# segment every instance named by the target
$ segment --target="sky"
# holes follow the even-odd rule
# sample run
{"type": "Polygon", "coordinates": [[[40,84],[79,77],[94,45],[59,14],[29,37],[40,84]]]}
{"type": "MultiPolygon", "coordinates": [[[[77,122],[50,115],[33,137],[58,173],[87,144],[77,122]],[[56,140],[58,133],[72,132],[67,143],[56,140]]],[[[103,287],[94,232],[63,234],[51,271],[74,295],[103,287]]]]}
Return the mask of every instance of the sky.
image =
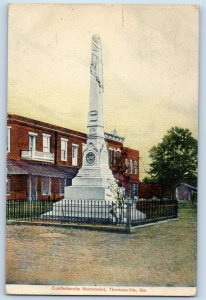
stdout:
{"type": "Polygon", "coordinates": [[[91,38],[93,34],[99,34],[102,42],[104,81],[104,124],[106,133],[116,129],[119,135],[125,137],[125,146],[140,150],[140,178],[144,178],[149,167],[149,149],[160,142],[166,131],[173,126],[177,126],[190,129],[194,137],[197,138],[198,124],[198,63],[199,10],[196,5],[110,5],[28,4],[12,4],[9,8],[8,67],[8,113],[16,114],[47,122],[75,130],[86,132],[89,97],[89,84],[90,76],[89,72],[91,56],[91,38]]]}

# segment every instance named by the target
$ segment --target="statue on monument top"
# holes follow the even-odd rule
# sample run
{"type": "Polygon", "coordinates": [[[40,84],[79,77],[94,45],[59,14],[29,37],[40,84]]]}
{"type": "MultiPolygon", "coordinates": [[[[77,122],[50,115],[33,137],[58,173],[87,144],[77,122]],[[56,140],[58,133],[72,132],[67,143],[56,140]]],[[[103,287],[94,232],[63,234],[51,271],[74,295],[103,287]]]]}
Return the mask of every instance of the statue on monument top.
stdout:
{"type": "Polygon", "coordinates": [[[102,93],[103,91],[103,74],[102,57],[101,40],[99,36],[100,35],[93,35],[92,38],[92,55],[90,69],[90,74],[95,77],[96,81],[98,82],[99,88],[99,92],[102,93]]]}

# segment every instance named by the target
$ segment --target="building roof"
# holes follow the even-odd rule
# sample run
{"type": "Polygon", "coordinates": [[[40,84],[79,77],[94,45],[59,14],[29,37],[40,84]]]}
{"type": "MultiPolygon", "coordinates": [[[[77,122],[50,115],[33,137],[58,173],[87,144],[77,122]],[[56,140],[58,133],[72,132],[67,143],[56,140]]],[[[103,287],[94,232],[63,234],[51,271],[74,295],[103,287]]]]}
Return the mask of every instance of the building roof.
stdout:
{"type": "MultiPolygon", "coordinates": [[[[8,124],[16,123],[19,124],[32,126],[38,128],[47,130],[47,129],[60,132],[63,134],[67,134],[77,136],[80,138],[85,139],[87,139],[87,134],[82,132],[77,131],[67,128],[63,127],[53,124],[47,123],[42,121],[29,118],[13,114],[8,114],[8,124]]],[[[118,136],[117,132],[115,129],[110,133],[104,133],[106,139],[109,140],[115,141],[121,143],[123,143],[125,139],[126,138],[118,136]]]]}
{"type": "Polygon", "coordinates": [[[117,135],[117,131],[114,129],[111,133],[107,133],[105,132],[104,134],[106,139],[109,140],[110,140],[118,142],[123,143],[125,139],[124,137],[121,137],[117,135]]]}
{"type": "Polygon", "coordinates": [[[76,168],[56,166],[51,165],[35,164],[27,162],[11,160],[7,160],[7,174],[10,175],[30,175],[46,177],[67,178],[72,178],[77,175],[78,169],[76,168]]]}
{"type": "Polygon", "coordinates": [[[197,187],[192,186],[186,183],[184,183],[180,185],[190,188],[194,190],[197,190],[197,187]]]}
{"type": "Polygon", "coordinates": [[[7,160],[7,174],[10,175],[28,175],[29,173],[20,166],[18,165],[17,161],[11,160],[7,160]]]}
{"type": "Polygon", "coordinates": [[[85,140],[87,138],[87,134],[82,132],[77,131],[67,128],[63,127],[53,124],[47,123],[42,121],[29,118],[13,114],[8,114],[7,119],[7,123],[10,124],[20,124],[23,126],[31,126],[38,129],[45,130],[50,130],[59,132],[63,134],[68,134],[73,136],[77,136],[77,137],[85,140]]]}

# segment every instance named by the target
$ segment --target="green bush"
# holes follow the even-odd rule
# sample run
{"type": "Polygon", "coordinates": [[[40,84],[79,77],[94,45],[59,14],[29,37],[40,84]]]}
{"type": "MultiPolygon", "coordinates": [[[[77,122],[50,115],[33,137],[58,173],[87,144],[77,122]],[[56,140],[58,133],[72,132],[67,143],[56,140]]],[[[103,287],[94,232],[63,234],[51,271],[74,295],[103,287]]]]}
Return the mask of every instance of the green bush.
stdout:
{"type": "Polygon", "coordinates": [[[25,201],[7,201],[6,208],[6,218],[9,219],[27,219],[40,217],[41,215],[42,214],[52,210],[53,204],[52,202],[44,201],[35,201],[31,202],[25,201]]]}

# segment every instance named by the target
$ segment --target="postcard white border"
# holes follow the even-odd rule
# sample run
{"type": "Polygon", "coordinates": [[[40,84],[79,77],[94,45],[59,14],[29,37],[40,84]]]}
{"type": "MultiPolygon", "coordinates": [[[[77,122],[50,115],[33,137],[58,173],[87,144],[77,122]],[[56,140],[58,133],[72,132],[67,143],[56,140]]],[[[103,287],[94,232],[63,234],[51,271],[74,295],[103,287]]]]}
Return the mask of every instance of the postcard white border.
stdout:
{"type": "MultiPolygon", "coordinates": [[[[206,239],[205,232],[206,220],[205,216],[206,208],[205,194],[206,178],[205,174],[206,172],[206,133],[206,100],[206,87],[205,83],[206,73],[206,4],[205,0],[137,0],[133,1],[127,0],[119,0],[118,3],[155,4],[192,4],[196,3],[200,5],[200,37],[201,41],[200,46],[200,94],[199,117],[199,192],[198,235],[198,271],[197,294],[193,299],[206,299],[206,287],[205,283],[206,273],[206,262],[205,258],[206,246],[206,239]]],[[[6,144],[6,113],[7,67],[7,4],[11,1],[7,0],[0,0],[0,14],[1,18],[0,35],[1,40],[0,45],[0,60],[2,63],[0,73],[0,101],[1,105],[0,116],[0,128],[1,144],[6,144]]],[[[1,241],[0,254],[1,271],[0,276],[0,293],[1,299],[16,299],[16,296],[11,295],[7,296],[5,294],[5,218],[4,214],[5,208],[5,203],[0,200],[0,222],[1,226],[0,237],[1,241]]],[[[6,157],[6,146],[4,147],[0,147],[0,194],[2,200],[5,196],[5,180],[4,182],[6,171],[5,165],[6,157]]],[[[73,1],[69,0],[61,0],[61,3],[116,3],[116,1],[104,0],[103,1],[99,0],[94,1],[90,0],[73,1]]],[[[55,0],[25,0],[13,0],[12,3],[54,3],[58,2],[55,0]]],[[[13,285],[7,285],[6,289],[11,291],[13,285]]],[[[184,299],[179,297],[174,298],[170,298],[170,300],[184,299]]],[[[138,299],[146,299],[142,294],[138,299]]],[[[29,296],[24,296],[25,300],[31,299],[29,296]]],[[[55,299],[63,299],[57,296],[55,299]]],[[[46,297],[46,299],[53,299],[50,297],[46,297]]],[[[189,291],[190,288],[183,288],[189,291]]],[[[34,296],[32,299],[39,299],[34,296]]],[[[161,300],[166,299],[164,296],[161,300]]],[[[171,290],[176,288],[168,288],[171,290]]]]}
{"type": "Polygon", "coordinates": [[[64,295],[87,296],[147,296],[183,296],[187,297],[196,295],[196,287],[131,287],[109,286],[77,286],[55,285],[25,285],[11,284],[7,284],[6,287],[6,294],[27,295],[52,295],[50,296],[59,295],[64,295]]]}

